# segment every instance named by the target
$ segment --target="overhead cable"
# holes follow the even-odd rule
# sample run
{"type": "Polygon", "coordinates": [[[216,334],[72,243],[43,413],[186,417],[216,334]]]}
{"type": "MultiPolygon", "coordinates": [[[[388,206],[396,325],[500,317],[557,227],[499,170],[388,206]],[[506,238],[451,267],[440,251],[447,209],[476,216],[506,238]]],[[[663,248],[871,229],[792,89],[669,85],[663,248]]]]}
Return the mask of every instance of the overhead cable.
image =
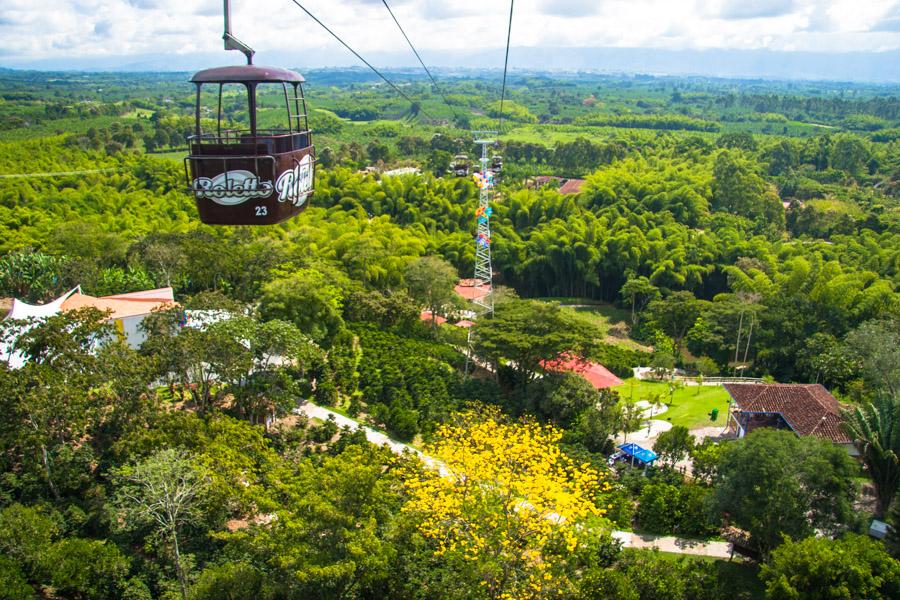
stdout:
{"type": "MultiPolygon", "coordinates": [[[[301,4],[296,0],[290,0],[296,5],[318,24],[330,34],[357,58],[374,72],[401,96],[412,104],[417,103],[405,93],[395,84],[370,63],[363,58],[359,53],[350,46],[319,19],[301,4]]],[[[430,119],[435,120],[432,116],[423,109],[420,104],[420,112],[424,114],[430,119]]]]}
{"type": "Polygon", "coordinates": [[[502,87],[500,105],[498,129],[498,133],[502,133],[503,113],[503,109],[505,97],[508,63],[513,16],[514,0],[511,0],[510,6],[508,30],[505,55],[502,87]]]}
{"type": "Polygon", "coordinates": [[[446,104],[452,109],[454,108],[449,102],[428,68],[396,17],[386,0],[381,0],[388,11],[398,28],[428,76],[438,93],[446,104]]]}

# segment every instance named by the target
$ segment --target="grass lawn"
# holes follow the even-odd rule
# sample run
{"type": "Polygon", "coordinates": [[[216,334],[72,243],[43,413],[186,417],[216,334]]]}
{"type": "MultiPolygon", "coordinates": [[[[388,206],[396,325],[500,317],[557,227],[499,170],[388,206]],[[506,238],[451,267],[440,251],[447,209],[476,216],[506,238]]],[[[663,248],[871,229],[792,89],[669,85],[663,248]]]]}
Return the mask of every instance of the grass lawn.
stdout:
{"type": "Polygon", "coordinates": [[[806,205],[822,212],[831,212],[841,214],[846,214],[853,217],[862,216],[863,212],[861,208],[855,204],[851,202],[830,198],[824,198],[822,199],[813,199],[806,201],[806,205]]]}
{"type": "Polygon", "coordinates": [[[595,300],[578,298],[558,297],[543,297],[538,299],[543,301],[560,303],[561,305],[582,315],[605,331],[610,325],[620,322],[630,323],[630,313],[628,310],[619,308],[611,304],[599,302],[595,300]]]}
{"type": "MultiPolygon", "coordinates": [[[[675,390],[669,409],[658,417],[661,420],[671,421],[674,425],[680,425],[690,428],[719,425],[724,427],[728,409],[728,401],[730,397],[723,387],[719,386],[686,387],[675,390]],[[719,414],[715,423],[711,422],[708,415],[714,407],[719,409],[719,414]]],[[[640,381],[634,378],[628,378],[622,385],[615,388],[625,400],[648,400],[655,394],[662,393],[664,403],[669,401],[669,388],[668,383],[640,381]]]]}
{"type": "Polygon", "coordinates": [[[182,150],[174,150],[163,152],[159,152],[149,153],[149,155],[159,158],[182,162],[184,158],[187,154],[187,149],[182,150]]]}
{"type": "MultiPolygon", "coordinates": [[[[535,299],[548,302],[556,302],[562,305],[564,310],[572,311],[599,329],[606,336],[611,325],[622,322],[630,325],[630,312],[626,309],[622,309],[611,304],[589,299],[564,297],[542,297],[535,299]]],[[[633,350],[647,351],[648,348],[633,340],[609,336],[604,342],[633,350]]]]}

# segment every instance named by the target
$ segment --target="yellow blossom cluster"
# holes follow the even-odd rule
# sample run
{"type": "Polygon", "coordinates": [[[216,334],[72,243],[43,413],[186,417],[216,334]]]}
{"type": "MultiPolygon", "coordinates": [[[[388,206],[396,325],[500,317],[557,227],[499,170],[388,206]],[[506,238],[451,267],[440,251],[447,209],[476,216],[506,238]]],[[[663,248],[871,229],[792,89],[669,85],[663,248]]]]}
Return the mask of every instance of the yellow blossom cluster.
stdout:
{"type": "MultiPolygon", "coordinates": [[[[560,450],[558,443],[562,436],[559,430],[532,422],[511,423],[503,419],[497,410],[485,408],[477,413],[473,411],[460,414],[455,424],[442,427],[437,433],[436,442],[424,450],[438,462],[438,468],[411,473],[405,483],[410,499],[403,510],[416,513],[418,532],[435,543],[435,555],[502,565],[503,572],[518,572],[517,598],[545,594],[556,585],[544,551],[551,545],[561,551],[574,552],[584,531],[576,525],[586,517],[601,516],[607,511],[598,504],[602,494],[611,488],[604,473],[586,464],[579,464],[560,450]]],[[[497,583],[488,570],[481,584],[491,588],[497,583]]]]}

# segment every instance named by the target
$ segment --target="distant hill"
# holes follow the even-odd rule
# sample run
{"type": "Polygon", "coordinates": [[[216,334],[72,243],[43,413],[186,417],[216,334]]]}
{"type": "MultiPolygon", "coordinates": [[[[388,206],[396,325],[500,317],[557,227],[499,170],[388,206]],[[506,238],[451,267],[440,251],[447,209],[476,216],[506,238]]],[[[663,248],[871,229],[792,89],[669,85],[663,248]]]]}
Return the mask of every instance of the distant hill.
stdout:
{"type": "MultiPolygon", "coordinates": [[[[511,68],[547,71],[583,71],[749,78],[900,83],[900,51],[840,53],[789,52],[720,49],[698,50],[669,50],[646,48],[598,48],[514,47],[510,53],[511,68]]],[[[218,53],[61,58],[7,63],[2,66],[51,70],[122,71],[190,71],[216,64],[237,62],[239,57],[218,53]]],[[[298,65],[305,69],[324,67],[344,67],[358,64],[350,54],[321,50],[307,52],[259,52],[257,63],[264,64],[298,65]]],[[[449,51],[425,51],[422,56],[428,64],[447,69],[501,67],[503,62],[502,48],[469,52],[449,51]]],[[[395,68],[411,66],[407,53],[377,53],[368,58],[377,65],[395,68]]]]}

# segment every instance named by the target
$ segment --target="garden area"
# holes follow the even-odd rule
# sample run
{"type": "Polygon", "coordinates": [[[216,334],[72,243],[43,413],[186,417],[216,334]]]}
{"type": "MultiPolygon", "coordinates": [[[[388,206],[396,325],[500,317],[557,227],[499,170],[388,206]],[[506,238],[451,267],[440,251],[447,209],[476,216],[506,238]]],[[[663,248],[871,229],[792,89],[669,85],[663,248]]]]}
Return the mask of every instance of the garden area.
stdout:
{"type": "Polygon", "coordinates": [[[653,382],[629,378],[622,385],[615,388],[623,399],[636,402],[643,400],[652,403],[656,400],[661,406],[668,406],[667,410],[659,415],[658,419],[663,420],[692,429],[697,427],[718,425],[725,427],[730,396],[722,385],[710,386],[685,386],[677,384],[672,388],[668,382],[653,382]],[[710,421],[710,414],[714,409],[718,409],[716,422],[710,421]]]}

